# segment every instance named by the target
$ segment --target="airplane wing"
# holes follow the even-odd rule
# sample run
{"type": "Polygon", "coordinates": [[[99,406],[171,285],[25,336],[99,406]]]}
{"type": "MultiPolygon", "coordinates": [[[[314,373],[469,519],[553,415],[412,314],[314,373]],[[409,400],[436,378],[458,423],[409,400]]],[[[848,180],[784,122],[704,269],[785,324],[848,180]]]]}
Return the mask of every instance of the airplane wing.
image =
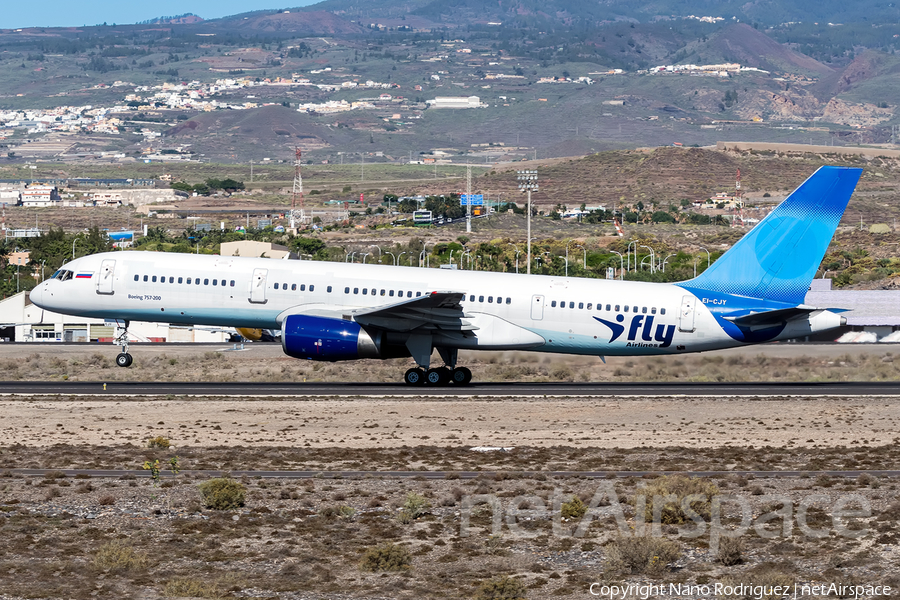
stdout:
{"type": "Polygon", "coordinates": [[[800,305],[799,306],[760,312],[752,312],[749,314],[737,316],[725,316],[724,318],[738,326],[754,329],[776,326],[791,320],[807,316],[811,313],[822,309],[810,306],[800,305]]]}
{"type": "Polygon", "coordinates": [[[464,296],[463,292],[435,291],[418,297],[401,300],[397,302],[380,306],[346,310],[337,309],[321,304],[300,306],[289,309],[278,316],[279,323],[288,315],[301,314],[348,320],[352,319],[360,324],[390,331],[409,332],[414,330],[429,331],[441,330],[446,331],[470,331],[478,329],[468,321],[460,303],[464,296]]]}

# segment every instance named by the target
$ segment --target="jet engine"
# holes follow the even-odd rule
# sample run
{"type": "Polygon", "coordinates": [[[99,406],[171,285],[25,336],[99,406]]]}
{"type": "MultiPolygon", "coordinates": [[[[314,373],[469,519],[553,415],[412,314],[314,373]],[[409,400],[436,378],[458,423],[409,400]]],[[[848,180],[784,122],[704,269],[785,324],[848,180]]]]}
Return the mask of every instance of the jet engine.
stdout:
{"type": "Polygon", "coordinates": [[[381,350],[381,332],[372,335],[357,323],[352,321],[324,317],[300,315],[288,315],[282,323],[282,344],[284,353],[295,358],[323,361],[334,361],[353,360],[365,358],[383,358],[381,350]]]}

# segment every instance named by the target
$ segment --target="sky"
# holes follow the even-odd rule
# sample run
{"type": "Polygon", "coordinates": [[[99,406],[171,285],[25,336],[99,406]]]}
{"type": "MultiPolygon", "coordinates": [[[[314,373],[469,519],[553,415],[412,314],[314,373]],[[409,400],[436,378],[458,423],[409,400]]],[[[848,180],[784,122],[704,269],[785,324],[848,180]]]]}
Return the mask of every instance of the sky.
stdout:
{"type": "Polygon", "coordinates": [[[10,29],[28,27],[56,27],[107,24],[129,24],[164,16],[173,16],[190,12],[205,19],[217,18],[257,10],[283,8],[313,4],[316,0],[281,0],[276,4],[249,2],[245,0],[155,0],[151,2],[134,2],[118,0],[90,0],[86,2],[74,2],[70,0],[35,1],[37,2],[19,1],[5,2],[0,14],[0,29],[10,29]]]}

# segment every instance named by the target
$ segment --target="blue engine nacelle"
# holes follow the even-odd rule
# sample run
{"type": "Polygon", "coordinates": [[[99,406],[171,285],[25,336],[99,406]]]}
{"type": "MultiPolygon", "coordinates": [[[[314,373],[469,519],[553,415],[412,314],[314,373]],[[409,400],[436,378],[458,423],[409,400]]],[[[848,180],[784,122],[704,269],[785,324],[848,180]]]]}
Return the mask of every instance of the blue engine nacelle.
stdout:
{"type": "Polygon", "coordinates": [[[323,361],[338,361],[381,357],[381,337],[378,333],[374,337],[355,322],[346,320],[304,315],[288,315],[282,323],[282,344],[284,353],[295,358],[323,361]]]}

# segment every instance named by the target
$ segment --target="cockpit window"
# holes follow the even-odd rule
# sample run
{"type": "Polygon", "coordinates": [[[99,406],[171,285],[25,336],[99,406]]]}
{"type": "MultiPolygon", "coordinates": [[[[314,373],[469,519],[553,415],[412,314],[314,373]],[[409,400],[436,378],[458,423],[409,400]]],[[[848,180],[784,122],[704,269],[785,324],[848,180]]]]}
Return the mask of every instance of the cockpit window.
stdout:
{"type": "Polygon", "coordinates": [[[62,281],[66,281],[72,279],[74,276],[74,272],[67,270],[59,270],[54,274],[53,278],[62,281]]]}

